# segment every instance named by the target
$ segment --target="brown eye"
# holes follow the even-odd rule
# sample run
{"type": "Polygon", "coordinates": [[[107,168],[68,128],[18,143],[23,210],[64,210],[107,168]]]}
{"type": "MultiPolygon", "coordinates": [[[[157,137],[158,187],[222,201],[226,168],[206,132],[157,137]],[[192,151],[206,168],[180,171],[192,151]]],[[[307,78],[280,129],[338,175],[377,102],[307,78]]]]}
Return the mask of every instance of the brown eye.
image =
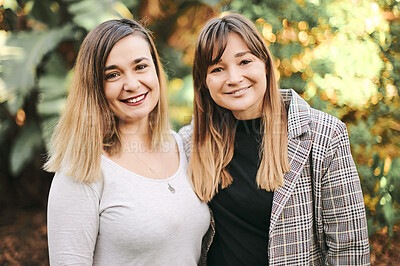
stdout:
{"type": "Polygon", "coordinates": [[[137,65],[135,68],[136,72],[138,70],[142,70],[148,67],[146,64],[140,64],[142,65],[137,65]]]}
{"type": "Polygon", "coordinates": [[[223,71],[222,70],[222,68],[220,67],[218,67],[213,69],[209,72],[211,73],[215,73],[223,71]]]}
{"type": "Polygon", "coordinates": [[[120,75],[119,74],[115,72],[111,73],[110,73],[105,76],[105,79],[108,80],[116,77],[120,75]]]}

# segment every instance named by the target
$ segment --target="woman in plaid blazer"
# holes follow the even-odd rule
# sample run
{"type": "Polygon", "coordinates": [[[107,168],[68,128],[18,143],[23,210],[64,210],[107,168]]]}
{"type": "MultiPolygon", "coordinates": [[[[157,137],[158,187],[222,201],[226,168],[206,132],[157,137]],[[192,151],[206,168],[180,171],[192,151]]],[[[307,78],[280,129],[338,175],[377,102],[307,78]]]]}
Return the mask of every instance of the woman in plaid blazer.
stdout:
{"type": "Polygon", "coordinates": [[[239,14],[230,14],[220,18],[211,19],[203,28],[197,42],[193,71],[195,96],[194,107],[194,121],[180,130],[190,159],[189,172],[194,190],[200,199],[208,203],[213,214],[212,225],[203,242],[203,265],[370,265],[369,246],[363,196],[358,175],[351,154],[347,131],[344,123],[334,117],[312,108],[292,90],[279,90],[275,76],[272,57],[265,43],[252,22],[239,14]]]}

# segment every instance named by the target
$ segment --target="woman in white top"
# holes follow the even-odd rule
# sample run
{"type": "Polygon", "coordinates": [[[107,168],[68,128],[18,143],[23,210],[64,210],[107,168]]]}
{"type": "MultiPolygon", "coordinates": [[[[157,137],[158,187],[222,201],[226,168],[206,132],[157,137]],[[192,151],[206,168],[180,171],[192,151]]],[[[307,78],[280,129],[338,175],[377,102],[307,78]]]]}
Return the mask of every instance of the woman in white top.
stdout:
{"type": "Polygon", "coordinates": [[[154,43],[146,30],[134,20],[121,19],[107,21],[99,25],[89,33],[82,44],[75,67],[74,77],[65,108],[53,135],[49,157],[44,169],[56,173],[50,189],[48,207],[48,237],[50,264],[55,265],[195,265],[199,262],[202,238],[209,226],[210,218],[207,205],[199,200],[191,188],[186,172],[187,162],[179,135],[170,130],[167,114],[166,87],[165,76],[154,43]]]}

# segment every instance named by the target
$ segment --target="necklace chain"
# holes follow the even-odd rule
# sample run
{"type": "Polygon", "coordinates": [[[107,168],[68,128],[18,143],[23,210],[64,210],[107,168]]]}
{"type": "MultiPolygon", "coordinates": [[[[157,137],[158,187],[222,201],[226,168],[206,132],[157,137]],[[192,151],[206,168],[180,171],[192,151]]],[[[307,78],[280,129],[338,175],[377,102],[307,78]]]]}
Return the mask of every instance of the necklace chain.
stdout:
{"type": "MultiPolygon", "coordinates": [[[[160,177],[155,170],[148,165],[145,161],[136,154],[136,152],[133,152],[134,155],[147,167],[149,171],[158,177],[158,179],[164,179],[160,177]]],[[[169,183],[167,183],[168,185],[168,189],[171,193],[175,193],[176,191],[174,187],[169,183]]],[[[165,178],[167,178],[167,172],[165,168],[165,178]]]]}

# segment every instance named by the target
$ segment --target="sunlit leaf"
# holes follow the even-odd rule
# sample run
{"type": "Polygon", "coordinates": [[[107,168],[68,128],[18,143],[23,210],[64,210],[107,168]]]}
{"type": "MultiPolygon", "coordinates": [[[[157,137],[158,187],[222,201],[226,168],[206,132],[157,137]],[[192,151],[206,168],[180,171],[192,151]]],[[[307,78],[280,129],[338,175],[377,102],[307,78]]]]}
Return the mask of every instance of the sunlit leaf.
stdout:
{"type": "Polygon", "coordinates": [[[22,106],[26,96],[29,94],[35,83],[36,71],[44,56],[55,48],[64,39],[72,38],[73,28],[70,24],[63,27],[64,28],[38,32],[28,32],[12,33],[7,41],[7,45],[21,48],[20,49],[20,54],[9,60],[3,61],[3,77],[7,90],[14,94],[14,98],[8,101],[8,107],[11,113],[15,113],[22,106]]]}
{"type": "Polygon", "coordinates": [[[4,0],[3,7],[7,9],[8,8],[14,11],[16,11],[18,8],[18,4],[17,0],[4,0]]]}
{"type": "MultiPolygon", "coordinates": [[[[89,31],[90,30],[102,22],[111,19],[119,18],[128,16],[132,18],[132,14],[125,14],[129,11],[123,3],[123,1],[107,0],[65,0],[65,2],[69,3],[69,12],[74,15],[73,21],[80,26],[84,28],[89,31]],[[120,11],[123,10],[123,12],[120,11]]],[[[128,2],[132,5],[132,0],[128,2]]]]}

